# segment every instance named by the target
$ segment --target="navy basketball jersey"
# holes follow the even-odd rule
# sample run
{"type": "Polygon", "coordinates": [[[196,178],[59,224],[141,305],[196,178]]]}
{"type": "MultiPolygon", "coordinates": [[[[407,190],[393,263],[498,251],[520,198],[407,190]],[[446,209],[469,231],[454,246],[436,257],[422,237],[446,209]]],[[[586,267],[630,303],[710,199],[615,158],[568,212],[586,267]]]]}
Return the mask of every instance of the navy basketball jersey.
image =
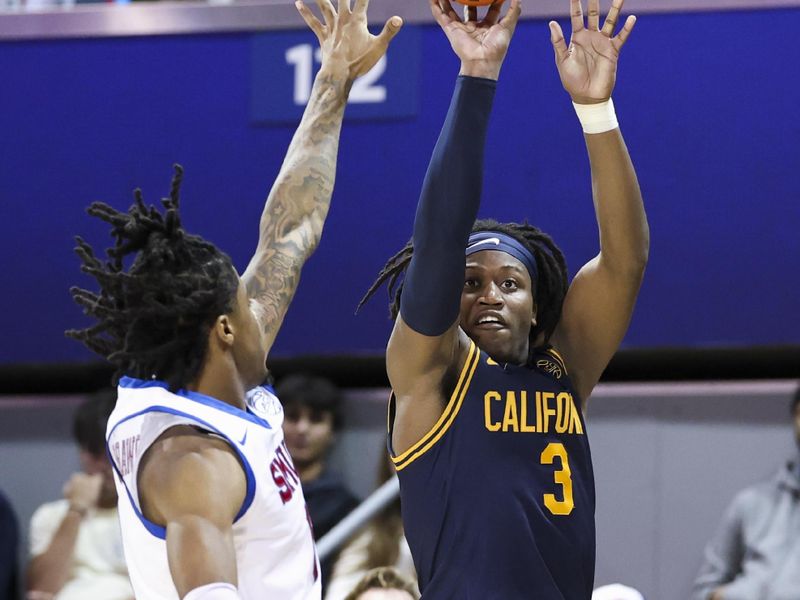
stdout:
{"type": "MultiPolygon", "coordinates": [[[[455,388],[438,422],[420,441],[393,459],[400,480],[402,511],[405,533],[414,559],[423,600],[588,600],[592,593],[595,559],[595,494],[590,452],[579,400],[573,392],[564,363],[552,348],[535,357],[531,367],[498,364],[472,344],[455,388]]],[[[394,402],[392,398],[389,417],[390,442],[394,416],[394,402]]]]}

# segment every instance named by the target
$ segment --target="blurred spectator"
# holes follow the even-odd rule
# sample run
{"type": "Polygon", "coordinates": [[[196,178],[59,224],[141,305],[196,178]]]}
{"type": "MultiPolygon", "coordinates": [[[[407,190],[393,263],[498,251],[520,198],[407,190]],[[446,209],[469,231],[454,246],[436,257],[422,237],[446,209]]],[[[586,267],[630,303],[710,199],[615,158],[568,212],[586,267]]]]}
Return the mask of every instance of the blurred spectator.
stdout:
{"type": "MultiPolygon", "coordinates": [[[[342,425],[341,404],[341,394],[337,387],[327,379],[306,375],[298,374],[285,377],[276,387],[277,395],[284,407],[284,430],[285,442],[301,480],[304,495],[313,526],[315,540],[322,538],[328,531],[358,505],[358,500],[346,487],[339,476],[329,470],[327,464],[329,452],[342,425]]],[[[329,574],[336,557],[332,556],[321,564],[323,592],[327,584],[329,574]]]]}
{"type": "Polygon", "coordinates": [[[800,598],[800,388],[790,404],[798,452],[794,460],[783,466],[772,480],[753,485],[738,493],[726,512],[717,533],[706,548],[704,560],[694,586],[694,599],[702,600],[787,600],[800,598]]]}
{"type": "Polygon", "coordinates": [[[17,574],[18,570],[18,554],[19,532],[16,516],[8,500],[0,490],[0,600],[15,600],[18,596],[17,574]]]}
{"type": "Polygon", "coordinates": [[[353,590],[347,596],[345,600],[418,600],[419,596],[414,583],[406,579],[396,570],[390,567],[381,567],[370,571],[364,575],[353,590]]]}
{"type": "MultiPolygon", "coordinates": [[[[413,590],[417,594],[416,573],[408,544],[404,535],[401,516],[399,497],[374,518],[365,530],[352,539],[342,550],[336,563],[329,583],[325,600],[343,600],[368,571],[380,567],[394,567],[395,571],[412,583],[413,590]]],[[[378,485],[382,484],[394,475],[394,470],[384,446],[378,472],[378,485]]]]}
{"type": "Polygon", "coordinates": [[[30,539],[30,560],[27,571],[27,599],[32,600],[127,600],[133,597],[123,553],[120,529],[116,505],[117,497],[110,464],[105,451],[105,436],[106,424],[115,402],[115,391],[109,390],[90,398],[78,407],[73,418],[73,436],[78,446],[82,471],[71,475],[63,487],[63,499],[42,505],[35,512],[31,520],[30,539]]]}

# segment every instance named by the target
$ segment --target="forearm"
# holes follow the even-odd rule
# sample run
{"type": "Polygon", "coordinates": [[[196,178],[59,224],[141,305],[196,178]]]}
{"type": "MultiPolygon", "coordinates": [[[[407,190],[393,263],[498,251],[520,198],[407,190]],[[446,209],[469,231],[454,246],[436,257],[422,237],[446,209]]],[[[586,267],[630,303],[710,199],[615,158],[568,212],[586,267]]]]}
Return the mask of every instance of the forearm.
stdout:
{"type": "Polygon", "coordinates": [[[625,272],[641,273],[647,261],[649,246],[649,229],[637,177],[619,128],[603,133],[585,135],[591,168],[593,196],[600,236],[601,259],[607,267],[625,272]]]}
{"type": "Polygon", "coordinates": [[[352,83],[344,76],[323,68],[317,75],[307,107],[288,149],[281,169],[270,193],[261,218],[260,241],[277,240],[301,227],[305,229],[303,239],[298,241],[309,254],[318,243],[329,207],[334,185],[340,133],[348,94],[352,83]]]}
{"type": "Polygon", "coordinates": [[[255,301],[259,311],[257,315],[271,344],[278,330],[299,282],[301,268],[306,260],[318,245],[329,207],[334,184],[339,138],[350,83],[344,75],[337,75],[323,67],[317,75],[310,99],[302,120],[292,140],[280,172],[270,193],[261,218],[258,248],[243,276],[249,297],[255,301]]]}
{"type": "Polygon", "coordinates": [[[186,516],[168,524],[166,542],[170,572],[177,591],[182,598],[192,590],[210,584],[219,582],[237,585],[237,569],[232,531],[229,527],[222,527],[206,519],[195,516],[186,516]]]}
{"type": "Polygon", "coordinates": [[[74,551],[82,520],[82,515],[76,511],[69,510],[62,521],[47,549],[42,553],[32,558],[28,566],[26,590],[43,592],[54,594],[58,593],[67,581],[71,570],[74,551]]]}
{"type": "Polygon", "coordinates": [[[420,333],[433,336],[442,334],[450,327],[457,317],[464,274],[464,249],[478,211],[482,189],[484,150],[489,118],[497,82],[486,79],[460,77],[441,133],[433,152],[423,185],[416,213],[413,237],[414,253],[406,275],[401,303],[401,312],[406,323],[420,333]]]}

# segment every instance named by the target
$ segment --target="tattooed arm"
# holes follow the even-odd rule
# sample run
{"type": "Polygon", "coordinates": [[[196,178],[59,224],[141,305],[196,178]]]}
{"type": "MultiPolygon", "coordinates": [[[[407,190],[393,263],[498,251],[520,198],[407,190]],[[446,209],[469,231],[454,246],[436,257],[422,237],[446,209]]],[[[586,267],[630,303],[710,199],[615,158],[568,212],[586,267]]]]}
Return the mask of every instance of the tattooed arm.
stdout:
{"type": "Polygon", "coordinates": [[[385,52],[391,39],[400,29],[403,21],[398,17],[391,17],[378,36],[371,35],[367,29],[366,0],[357,0],[351,11],[347,0],[339,0],[338,14],[329,0],[318,0],[324,23],[320,22],[302,2],[297,2],[298,9],[305,21],[318,37],[322,52],[322,66],[315,80],[310,99],[300,124],[293,138],[279,174],[269,194],[261,219],[258,247],[243,276],[253,312],[265,331],[268,349],[272,345],[297,287],[302,266],[318,245],[330,203],[335,177],[339,137],[347,97],[354,79],[370,70],[385,52]]]}

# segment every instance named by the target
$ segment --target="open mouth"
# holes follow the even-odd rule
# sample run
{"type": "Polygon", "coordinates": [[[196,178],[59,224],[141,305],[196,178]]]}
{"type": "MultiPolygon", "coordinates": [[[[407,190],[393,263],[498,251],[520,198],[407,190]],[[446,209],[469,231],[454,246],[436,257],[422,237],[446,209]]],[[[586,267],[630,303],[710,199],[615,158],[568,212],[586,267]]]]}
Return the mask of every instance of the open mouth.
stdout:
{"type": "Polygon", "coordinates": [[[496,330],[505,328],[506,325],[502,318],[494,314],[484,314],[479,317],[475,323],[475,328],[485,330],[496,330]]]}

